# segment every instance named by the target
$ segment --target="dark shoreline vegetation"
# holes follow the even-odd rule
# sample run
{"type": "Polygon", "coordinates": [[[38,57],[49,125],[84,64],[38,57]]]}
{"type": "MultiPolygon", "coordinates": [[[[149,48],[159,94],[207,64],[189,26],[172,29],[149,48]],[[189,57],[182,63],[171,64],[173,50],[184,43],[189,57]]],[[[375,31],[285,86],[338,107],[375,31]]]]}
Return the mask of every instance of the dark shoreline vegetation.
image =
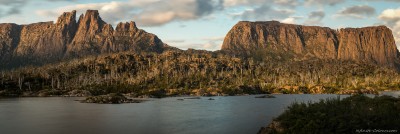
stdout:
{"type": "Polygon", "coordinates": [[[107,104],[113,104],[130,103],[140,103],[144,101],[145,100],[130,99],[126,97],[122,94],[116,93],[111,93],[111,94],[95,96],[90,96],[83,100],[80,100],[80,102],[85,103],[90,103],[107,104]]]}
{"type": "Polygon", "coordinates": [[[239,56],[231,55],[222,51],[213,52],[197,50],[173,50],[160,53],[139,53],[129,52],[88,57],[54,64],[50,64],[39,67],[25,67],[13,70],[0,71],[0,96],[7,97],[42,96],[93,96],[106,95],[112,93],[120,93],[135,98],[145,97],[160,98],[170,96],[181,96],[185,95],[200,96],[263,94],[277,93],[284,94],[358,94],[362,93],[375,94],[379,91],[400,89],[400,76],[396,70],[375,65],[348,61],[311,59],[307,60],[297,59],[295,54],[286,53],[282,54],[277,51],[261,51],[251,56],[239,56]]]}
{"type": "Polygon", "coordinates": [[[382,96],[368,97],[364,95],[355,95],[345,98],[333,98],[324,100],[314,103],[295,103],[288,107],[288,108],[285,112],[275,119],[266,127],[260,128],[259,134],[280,133],[359,133],[365,131],[375,131],[375,130],[383,132],[398,133],[400,130],[400,97],[382,96]]]}

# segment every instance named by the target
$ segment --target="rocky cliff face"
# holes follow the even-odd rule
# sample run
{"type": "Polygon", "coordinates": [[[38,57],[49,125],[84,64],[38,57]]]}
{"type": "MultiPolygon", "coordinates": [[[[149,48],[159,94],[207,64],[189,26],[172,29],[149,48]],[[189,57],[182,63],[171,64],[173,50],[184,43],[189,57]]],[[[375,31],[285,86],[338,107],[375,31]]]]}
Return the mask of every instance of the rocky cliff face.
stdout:
{"type": "Polygon", "coordinates": [[[379,64],[384,64],[384,65],[393,63],[398,57],[398,51],[396,47],[394,38],[390,29],[384,26],[380,26],[376,27],[356,28],[351,28],[341,29],[338,33],[339,36],[338,59],[351,60],[360,60],[378,63],[379,64]]]}
{"type": "Polygon", "coordinates": [[[293,53],[298,56],[312,57],[322,59],[328,59],[351,60],[359,62],[367,62],[382,65],[387,65],[392,66],[397,60],[399,56],[391,30],[384,26],[360,28],[347,28],[338,30],[334,30],[326,27],[294,25],[290,24],[284,24],[276,21],[258,22],[251,22],[243,21],[238,23],[230,30],[225,38],[222,48],[223,51],[232,51],[237,53],[250,52],[262,49],[281,52],[282,54],[289,53],[293,53]]]}
{"type": "MultiPolygon", "coordinates": [[[[0,24],[0,63],[1,61],[2,65],[9,64],[11,60],[11,58],[13,54],[13,50],[17,47],[19,42],[19,38],[14,38],[20,36],[21,26],[14,24],[0,24]]],[[[0,66],[1,68],[1,64],[0,66]]]]}
{"type": "Polygon", "coordinates": [[[19,66],[29,64],[40,64],[52,62],[68,58],[82,57],[89,55],[96,55],[106,53],[128,51],[133,51],[138,52],[142,51],[153,52],[161,52],[169,47],[160,40],[156,35],[148,33],[143,30],[137,28],[134,22],[126,23],[120,23],[114,31],[113,27],[102,20],[97,10],[88,10],[85,14],[80,16],[78,21],[76,21],[76,11],[63,13],[58,19],[56,23],[50,22],[43,22],[26,25],[8,24],[0,24],[0,62],[4,63],[0,67],[19,66]]]}

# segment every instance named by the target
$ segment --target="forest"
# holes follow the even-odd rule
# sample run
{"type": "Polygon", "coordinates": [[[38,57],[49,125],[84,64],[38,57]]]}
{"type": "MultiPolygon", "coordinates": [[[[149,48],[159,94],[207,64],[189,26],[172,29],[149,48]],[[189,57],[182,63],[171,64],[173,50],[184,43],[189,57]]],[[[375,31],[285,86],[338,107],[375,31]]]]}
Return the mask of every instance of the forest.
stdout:
{"type": "Polygon", "coordinates": [[[188,95],[206,96],[227,95],[238,95],[271,93],[294,94],[319,94],[323,93],[350,94],[368,93],[373,94],[383,90],[400,90],[400,78],[398,72],[394,69],[370,64],[336,60],[324,60],[313,58],[299,59],[294,54],[282,53],[260,50],[249,56],[241,56],[221,51],[214,52],[190,49],[185,51],[181,50],[172,50],[161,53],[148,53],[126,52],[93,56],[40,66],[32,66],[0,71],[0,96],[92,96],[114,93],[121,93],[133,97],[158,97],[188,95]]]}
{"type": "Polygon", "coordinates": [[[396,98],[391,96],[380,96],[370,97],[363,95],[353,95],[353,96],[342,98],[338,97],[324,100],[314,103],[295,103],[288,107],[286,111],[274,120],[271,124],[266,127],[263,127],[259,132],[259,134],[289,133],[367,133],[398,133],[400,121],[400,114],[397,113],[400,109],[400,98],[396,98]]]}

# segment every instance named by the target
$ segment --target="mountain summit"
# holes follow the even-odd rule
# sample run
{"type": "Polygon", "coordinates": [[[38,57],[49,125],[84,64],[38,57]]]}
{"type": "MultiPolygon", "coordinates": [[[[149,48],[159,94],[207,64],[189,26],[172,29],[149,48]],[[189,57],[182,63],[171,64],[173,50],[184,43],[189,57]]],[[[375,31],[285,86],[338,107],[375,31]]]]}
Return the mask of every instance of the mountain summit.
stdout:
{"type": "Polygon", "coordinates": [[[249,54],[255,51],[262,50],[280,52],[284,54],[292,53],[298,57],[309,57],[323,59],[328,59],[347,60],[359,62],[364,62],[387,66],[394,66],[399,57],[399,55],[391,30],[385,26],[379,26],[360,28],[347,28],[335,30],[325,27],[296,25],[292,24],[286,24],[275,21],[255,22],[241,21],[234,26],[225,37],[222,47],[222,50],[249,54]]]}
{"type": "Polygon", "coordinates": [[[15,67],[33,64],[42,64],[49,63],[65,59],[108,53],[128,51],[141,52],[155,52],[160,53],[170,47],[165,44],[155,35],[147,32],[136,27],[135,22],[119,23],[115,30],[111,25],[103,21],[97,10],[87,10],[86,14],[80,16],[78,21],[76,21],[76,11],[68,12],[63,13],[58,19],[56,23],[50,22],[43,22],[26,25],[8,24],[0,24],[0,62],[2,62],[1,68],[8,67],[15,67]]]}
{"type": "MultiPolygon", "coordinates": [[[[99,55],[109,53],[115,53],[128,51],[135,52],[152,52],[161,53],[166,50],[173,48],[165,44],[155,35],[139,29],[133,21],[124,23],[120,22],[115,29],[109,24],[102,20],[97,10],[87,10],[85,14],[80,15],[77,21],[76,11],[62,13],[56,23],[52,22],[43,22],[25,25],[20,25],[9,23],[0,24],[0,63],[0,68],[10,68],[19,67],[27,65],[40,65],[74,58],[78,58],[93,55],[99,55]]],[[[385,26],[379,26],[360,28],[347,28],[335,30],[326,27],[308,26],[281,23],[277,21],[269,21],[257,22],[241,21],[234,26],[227,34],[222,46],[222,52],[227,51],[235,54],[244,55],[262,58],[265,53],[274,53],[273,56],[280,57],[289,57],[296,60],[313,59],[351,61],[393,67],[398,67],[399,55],[391,30],[385,26]]]]}

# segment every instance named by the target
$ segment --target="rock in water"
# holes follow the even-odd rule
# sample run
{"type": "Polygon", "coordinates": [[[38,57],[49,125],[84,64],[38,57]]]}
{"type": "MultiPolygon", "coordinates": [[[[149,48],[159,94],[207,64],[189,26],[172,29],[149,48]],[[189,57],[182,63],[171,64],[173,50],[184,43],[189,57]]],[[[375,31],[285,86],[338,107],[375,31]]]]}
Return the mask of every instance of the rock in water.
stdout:
{"type": "Polygon", "coordinates": [[[139,100],[135,100],[126,98],[124,95],[115,93],[111,93],[111,94],[95,96],[91,96],[86,98],[87,99],[80,101],[83,103],[90,103],[107,104],[113,104],[130,103],[139,103],[143,101],[139,100]]]}
{"type": "Polygon", "coordinates": [[[201,99],[201,97],[191,97],[189,98],[183,98],[186,99],[201,99]]]}
{"type": "Polygon", "coordinates": [[[260,96],[256,96],[255,98],[277,98],[275,96],[271,95],[264,95],[260,96]]]}

